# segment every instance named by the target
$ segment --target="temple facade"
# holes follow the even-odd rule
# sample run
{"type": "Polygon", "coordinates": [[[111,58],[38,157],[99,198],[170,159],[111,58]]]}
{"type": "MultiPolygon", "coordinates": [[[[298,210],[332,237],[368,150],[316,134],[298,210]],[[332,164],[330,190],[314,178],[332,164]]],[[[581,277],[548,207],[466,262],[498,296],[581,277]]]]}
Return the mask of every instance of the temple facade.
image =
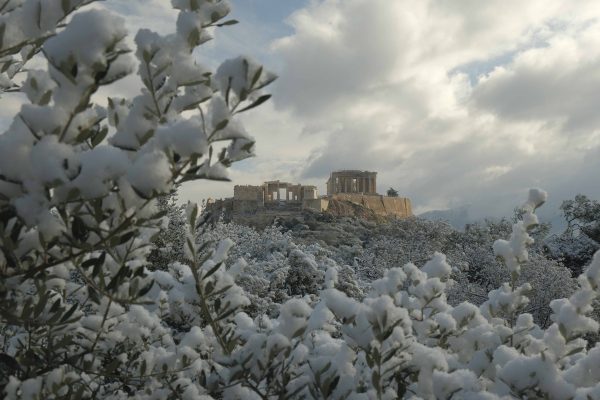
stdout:
{"type": "Polygon", "coordinates": [[[342,170],[332,172],[327,182],[327,195],[330,196],[337,194],[346,193],[369,194],[377,194],[377,188],[376,184],[377,172],[354,170],[342,170]]]}
{"type": "Polygon", "coordinates": [[[266,203],[277,202],[302,202],[306,200],[313,200],[318,198],[317,186],[309,185],[294,184],[277,180],[278,181],[269,181],[265,182],[261,185],[238,185],[234,186],[234,199],[241,201],[256,201],[260,207],[266,203]]]}

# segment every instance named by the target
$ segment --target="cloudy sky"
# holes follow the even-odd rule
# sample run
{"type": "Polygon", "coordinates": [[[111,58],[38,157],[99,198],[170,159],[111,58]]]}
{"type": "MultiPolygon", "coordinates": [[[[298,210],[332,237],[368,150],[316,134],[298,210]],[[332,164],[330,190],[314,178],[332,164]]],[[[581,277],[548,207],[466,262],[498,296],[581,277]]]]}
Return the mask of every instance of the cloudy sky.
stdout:
{"type": "MultiPolygon", "coordinates": [[[[361,169],[377,171],[379,193],[392,186],[411,199],[417,212],[470,204],[474,214],[489,215],[507,214],[525,198],[527,187],[538,186],[550,192],[550,209],[578,192],[600,199],[600,1],[589,0],[233,0],[234,16],[241,24],[217,30],[215,39],[198,54],[199,61],[215,67],[223,60],[241,54],[252,56],[280,76],[271,89],[273,100],[245,117],[245,125],[257,140],[257,157],[234,165],[231,183],[194,183],[182,188],[182,200],[231,196],[233,184],[256,184],[275,179],[318,185],[322,193],[330,171],[337,169],[361,169]]],[[[167,0],[110,0],[104,5],[126,16],[132,30],[142,25],[163,32],[173,31],[174,15],[167,0]]],[[[131,79],[114,90],[127,92],[136,88],[137,82],[131,79]]]]}

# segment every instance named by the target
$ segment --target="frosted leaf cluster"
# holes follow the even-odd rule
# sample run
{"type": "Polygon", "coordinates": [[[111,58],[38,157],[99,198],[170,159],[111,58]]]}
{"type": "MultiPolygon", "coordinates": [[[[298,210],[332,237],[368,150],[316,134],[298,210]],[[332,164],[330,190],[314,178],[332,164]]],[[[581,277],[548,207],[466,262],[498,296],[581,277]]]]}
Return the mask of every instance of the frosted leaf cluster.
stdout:
{"type": "Polygon", "coordinates": [[[499,240],[494,243],[494,250],[495,254],[503,258],[506,265],[512,273],[520,274],[520,264],[529,260],[526,246],[533,244],[533,240],[528,233],[528,229],[538,224],[537,216],[534,213],[535,209],[543,204],[546,200],[547,196],[546,192],[539,189],[530,189],[528,200],[522,207],[523,211],[522,221],[520,221],[513,226],[513,231],[509,241],[503,240],[499,240]]]}
{"type": "MultiPolygon", "coordinates": [[[[135,53],[126,45],[127,32],[123,18],[103,10],[86,7],[94,1],[72,0],[10,0],[0,3],[0,59],[2,92],[24,92],[29,102],[23,105],[8,129],[0,135],[0,365],[0,390],[5,398],[119,398],[135,392],[149,393],[150,398],[165,398],[175,394],[192,399],[207,391],[181,382],[194,382],[201,363],[197,359],[201,347],[197,328],[182,336],[167,323],[204,325],[204,317],[191,319],[184,288],[194,276],[205,281],[205,294],[224,299],[222,306],[210,309],[221,322],[232,318],[232,313],[222,313],[248,304],[232,274],[218,271],[228,246],[217,247],[214,257],[206,250],[190,259],[193,265],[173,264],[171,281],[147,268],[154,237],[163,229],[165,213],[157,207],[157,198],[173,192],[184,181],[203,179],[227,179],[228,166],[253,154],[254,141],[238,121],[238,114],[257,106],[256,98],[267,99],[261,89],[275,77],[263,68],[247,86],[248,99],[232,101],[218,86],[214,73],[197,62],[193,52],[212,28],[233,23],[224,19],[231,8],[225,0],[174,2],[180,21],[194,21],[194,30],[162,35],[144,29],[135,36],[135,53]],[[136,71],[143,86],[139,95],[131,99],[108,98],[107,107],[95,102],[97,90],[136,71]],[[25,68],[35,55],[46,67],[38,70],[25,68]],[[187,370],[181,375],[172,371],[187,370]]],[[[221,331],[214,325],[215,335],[202,331],[208,342],[221,331]]],[[[196,295],[203,286],[191,284],[196,295]]]]}
{"type": "Polygon", "coordinates": [[[4,92],[14,92],[23,89],[30,99],[34,95],[38,96],[33,103],[46,102],[50,101],[51,92],[47,82],[43,79],[38,82],[34,74],[30,74],[28,81],[23,86],[18,76],[23,70],[26,63],[39,53],[46,40],[55,35],[64,24],[68,16],[80,8],[98,0],[7,0],[2,2],[0,10],[0,94],[4,92]]]}

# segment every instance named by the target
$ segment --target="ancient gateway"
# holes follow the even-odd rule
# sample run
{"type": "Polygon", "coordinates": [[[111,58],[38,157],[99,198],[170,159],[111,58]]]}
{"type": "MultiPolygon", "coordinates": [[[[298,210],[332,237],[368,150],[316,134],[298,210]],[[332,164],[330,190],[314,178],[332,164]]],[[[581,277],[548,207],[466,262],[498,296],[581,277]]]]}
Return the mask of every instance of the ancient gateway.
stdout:
{"type": "Polygon", "coordinates": [[[332,206],[351,203],[364,207],[377,216],[406,218],[412,215],[410,199],[403,197],[391,197],[377,194],[377,172],[354,170],[342,170],[332,172],[326,184],[327,188],[327,195],[319,196],[316,185],[295,184],[276,180],[265,182],[261,185],[234,185],[234,197],[210,203],[215,207],[222,210],[229,215],[229,219],[242,223],[255,224],[259,220],[266,224],[275,217],[281,217],[298,215],[304,210],[312,210],[318,212],[326,212],[332,206]]]}
{"type": "Polygon", "coordinates": [[[282,201],[301,202],[306,199],[317,199],[317,190],[316,186],[309,186],[278,181],[268,181],[259,186],[245,185],[238,185],[234,186],[234,199],[241,200],[247,200],[256,201],[261,204],[268,202],[280,202],[282,201]]]}

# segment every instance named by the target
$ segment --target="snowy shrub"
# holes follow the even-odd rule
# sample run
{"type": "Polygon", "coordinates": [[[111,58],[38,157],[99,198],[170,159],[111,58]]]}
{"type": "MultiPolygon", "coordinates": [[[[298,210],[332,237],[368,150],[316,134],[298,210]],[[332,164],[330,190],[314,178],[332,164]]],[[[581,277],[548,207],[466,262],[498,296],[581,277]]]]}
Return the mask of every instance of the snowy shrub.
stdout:
{"type": "Polygon", "coordinates": [[[187,285],[193,276],[198,282],[190,287],[197,296],[211,292],[216,302],[222,295],[245,304],[244,296],[232,294],[236,288],[222,288],[228,280],[215,271],[204,274],[199,270],[218,263],[225,250],[222,244],[215,253],[187,254],[193,269],[180,263],[168,281],[161,270],[151,274],[145,267],[152,241],[163,225],[163,213],[156,206],[156,197],[168,194],[181,182],[200,179],[227,179],[226,167],[253,154],[254,142],[235,116],[269,99],[260,90],[275,77],[245,56],[224,62],[214,74],[193,58],[194,48],[208,40],[213,27],[235,23],[224,19],[230,10],[227,1],[172,1],[179,14],[175,33],[163,36],[145,29],[135,35],[135,54],[127,47],[124,19],[99,9],[76,11],[92,1],[70,0],[8,0],[0,4],[0,57],[2,87],[7,91],[20,90],[29,99],[0,138],[0,317],[2,378],[0,388],[7,398],[40,398],[124,397],[133,393],[152,398],[197,395],[195,369],[197,337],[193,329],[186,334],[170,330],[170,322],[186,327],[204,326],[213,314],[227,322],[231,316],[221,314],[239,303],[229,303],[192,313],[183,289],[172,296],[154,297],[162,278],[170,285],[187,285]],[[141,93],[132,99],[109,98],[107,109],[94,101],[96,91],[136,70],[143,86],[141,93]],[[36,54],[45,61],[46,69],[28,71],[24,64],[36,54]],[[24,82],[16,81],[18,71],[27,72],[24,82]]]}
{"type": "MultiPolygon", "coordinates": [[[[517,281],[517,284],[529,283],[532,287],[528,295],[530,301],[524,311],[532,314],[536,322],[542,327],[546,327],[552,323],[549,318],[551,314],[550,302],[555,298],[568,297],[574,292],[577,286],[576,280],[571,277],[571,272],[558,262],[549,259],[537,252],[531,252],[527,265],[523,270],[517,281]]],[[[510,273],[497,261],[486,262],[485,252],[480,252],[482,261],[480,265],[470,263],[470,268],[477,268],[477,274],[486,280],[470,281],[469,276],[470,269],[464,270],[458,269],[453,271],[452,278],[455,282],[448,291],[449,301],[454,305],[466,300],[478,305],[487,299],[487,293],[510,279],[510,273]]]]}
{"type": "Polygon", "coordinates": [[[594,254],[600,247],[600,203],[590,199],[583,195],[579,194],[572,200],[565,201],[561,204],[561,208],[567,227],[563,233],[551,237],[545,242],[548,256],[559,261],[572,271],[575,276],[581,273],[582,269],[590,262],[594,254]]]}
{"type": "Polygon", "coordinates": [[[159,211],[165,214],[161,231],[154,237],[153,244],[153,248],[148,257],[149,265],[151,269],[161,269],[166,270],[169,264],[175,262],[184,262],[185,226],[185,206],[177,204],[177,192],[172,194],[161,196],[157,198],[157,207],[159,211]]]}
{"type": "Polygon", "coordinates": [[[34,103],[46,103],[51,100],[52,90],[56,83],[47,79],[41,71],[29,71],[29,79],[25,82],[20,82],[17,75],[25,71],[24,65],[42,50],[43,43],[56,34],[57,30],[63,27],[68,17],[77,10],[98,0],[5,0],[0,5],[0,93],[24,91],[28,96],[36,98],[34,103]]]}
{"type": "MultiPolygon", "coordinates": [[[[511,279],[509,271],[504,268],[502,260],[497,257],[491,249],[491,244],[495,241],[510,234],[512,228],[507,219],[497,221],[489,220],[482,224],[472,224],[463,232],[457,232],[453,234],[451,240],[454,245],[446,250],[446,254],[452,265],[457,267],[453,272],[452,278],[457,282],[450,288],[448,294],[451,304],[457,304],[465,300],[480,305],[487,297],[487,293],[507,281],[511,279]]],[[[550,301],[557,298],[570,296],[576,288],[576,281],[571,276],[571,271],[555,260],[546,256],[544,252],[544,237],[541,233],[541,228],[531,228],[530,235],[536,238],[529,251],[530,255],[527,264],[520,275],[517,284],[528,282],[532,287],[529,297],[530,301],[525,311],[533,315],[535,321],[544,328],[552,322],[548,319],[551,313],[550,301]]]]}
{"type": "Polygon", "coordinates": [[[364,250],[358,254],[355,261],[357,273],[361,279],[368,282],[381,278],[388,269],[400,266],[409,262],[422,263],[431,257],[436,251],[445,252],[449,247],[452,235],[455,231],[447,223],[430,221],[418,218],[403,219],[395,220],[374,230],[376,232],[368,237],[364,246],[364,250]]]}
{"type": "Polygon", "coordinates": [[[549,257],[558,261],[570,270],[575,276],[581,273],[583,269],[591,260],[595,252],[600,249],[600,244],[590,238],[585,234],[574,235],[568,232],[551,236],[545,243],[545,248],[549,257]]]}
{"type": "Polygon", "coordinates": [[[211,241],[216,242],[228,238],[233,241],[234,245],[229,253],[228,265],[235,262],[238,258],[243,258],[247,265],[238,277],[238,283],[246,292],[251,301],[251,306],[244,311],[253,316],[263,313],[277,316],[278,305],[293,297],[302,297],[308,294],[316,294],[324,282],[326,272],[330,269],[338,271],[337,288],[353,298],[360,299],[364,294],[358,282],[353,267],[336,262],[340,257],[337,249],[317,243],[310,243],[306,240],[300,240],[293,235],[292,231],[284,231],[285,227],[274,225],[261,230],[233,223],[218,223],[205,229],[204,234],[199,238],[200,242],[211,241]]]}
{"type": "Polygon", "coordinates": [[[240,315],[238,323],[244,342],[229,364],[231,385],[225,391],[225,398],[273,398],[281,396],[316,398],[506,398],[528,398],[579,399],[598,398],[600,391],[599,346],[588,350],[581,335],[598,330],[598,323],[588,316],[593,300],[599,296],[600,272],[600,253],[596,254],[592,263],[578,279],[579,287],[570,297],[552,301],[552,324],[545,331],[535,324],[531,315],[523,312],[528,303],[529,283],[517,284],[529,258],[527,247],[533,240],[528,233],[538,222],[533,210],[545,200],[545,193],[532,189],[522,220],[514,224],[510,239],[495,241],[494,250],[503,260],[510,274],[510,280],[488,294],[488,299],[479,307],[465,301],[455,306],[448,305],[445,293],[452,269],[442,254],[438,253],[420,269],[413,264],[387,270],[383,278],[372,283],[372,291],[362,302],[352,299],[335,289],[330,280],[321,292],[319,301],[312,307],[300,298],[283,304],[278,319],[270,321],[258,316],[254,321],[240,315]]]}
{"type": "Polygon", "coordinates": [[[301,251],[295,250],[289,255],[290,268],[286,277],[285,284],[289,289],[290,295],[299,295],[316,294],[322,282],[322,274],[319,270],[315,260],[301,251]]]}
{"type": "Polygon", "coordinates": [[[600,202],[590,199],[584,195],[579,194],[572,200],[568,200],[563,202],[560,207],[563,212],[564,217],[567,223],[566,233],[582,233],[596,242],[600,242],[600,202]]]}
{"type": "MultiPolygon", "coordinates": [[[[240,261],[214,269],[222,259],[225,250],[218,250],[199,275],[195,275],[186,265],[174,264],[170,275],[163,274],[157,279],[160,289],[150,293],[160,299],[163,325],[176,327],[180,332],[192,331],[208,345],[194,349],[205,364],[200,368],[198,385],[212,395],[227,398],[390,398],[418,396],[422,398],[476,397],[499,398],[504,397],[595,398],[598,387],[597,347],[588,350],[582,335],[598,331],[598,323],[589,317],[592,302],[598,297],[600,252],[579,281],[579,289],[568,298],[551,302],[551,326],[541,329],[526,311],[530,305],[527,295],[532,289],[528,283],[520,283],[531,261],[527,248],[533,242],[528,233],[537,221],[533,211],[545,196],[540,191],[532,191],[523,220],[515,224],[509,240],[497,240],[494,249],[508,267],[508,282],[491,292],[480,307],[465,302],[450,306],[445,295],[453,272],[445,257],[438,252],[420,268],[411,263],[387,270],[383,278],[372,283],[369,295],[363,299],[353,299],[334,287],[339,274],[336,264],[327,271],[322,289],[316,298],[291,298],[283,304],[275,318],[259,315],[252,319],[242,311],[249,301],[231,279],[243,275],[245,263],[240,261]],[[209,293],[199,297],[192,287],[199,283],[209,293]],[[217,312],[223,302],[232,308],[217,312]]],[[[283,249],[290,242],[275,240],[271,249],[283,249]]],[[[243,236],[255,236],[260,242],[260,233],[248,229],[243,236]]],[[[281,238],[287,235],[273,230],[270,235],[281,238]]],[[[261,247],[250,244],[249,248],[257,250],[261,247]]],[[[233,224],[223,229],[237,229],[233,224]]],[[[268,257],[264,251],[256,256],[268,257]]]]}
{"type": "MultiPolygon", "coordinates": [[[[453,268],[451,277],[454,281],[447,291],[450,304],[458,304],[466,300],[479,306],[487,297],[487,293],[511,278],[510,274],[504,266],[502,260],[493,252],[492,245],[497,239],[510,235],[513,226],[507,219],[486,221],[468,225],[464,232],[454,230],[446,222],[413,219],[392,221],[373,229],[372,234],[365,242],[361,253],[355,260],[354,267],[360,277],[360,283],[363,288],[368,288],[373,280],[383,277],[387,270],[410,262],[421,264],[432,257],[436,251],[444,253],[453,268]]],[[[526,311],[533,314],[535,321],[543,326],[548,325],[551,310],[549,304],[552,299],[570,296],[576,286],[576,281],[571,276],[571,272],[560,263],[545,255],[543,227],[533,227],[530,233],[540,243],[534,243],[530,249],[530,257],[527,267],[519,277],[519,283],[529,282],[532,286],[529,304],[526,311]]],[[[335,257],[336,261],[342,257],[335,257]]]]}

